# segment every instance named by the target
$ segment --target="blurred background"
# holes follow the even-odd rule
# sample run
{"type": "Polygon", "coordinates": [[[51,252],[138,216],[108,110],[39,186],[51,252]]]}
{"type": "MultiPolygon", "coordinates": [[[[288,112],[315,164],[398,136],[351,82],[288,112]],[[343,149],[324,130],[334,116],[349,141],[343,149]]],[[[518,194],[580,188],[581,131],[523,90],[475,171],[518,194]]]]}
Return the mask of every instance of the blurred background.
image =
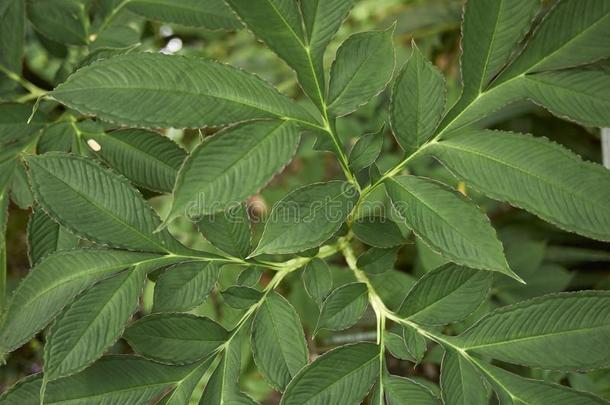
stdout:
{"type": "MultiPolygon", "coordinates": [[[[24,79],[44,90],[52,89],[74,70],[106,54],[151,51],[216,59],[258,74],[286,94],[307,103],[290,69],[246,30],[212,31],[158,22],[124,9],[114,15],[112,11],[118,0],[60,0],[76,6],[68,17],[45,12],[44,5],[55,1],[29,0],[27,9],[28,24],[22,68],[24,79]]],[[[503,242],[511,266],[529,285],[523,286],[502,275],[497,275],[490,299],[467,320],[451,326],[446,333],[458,333],[493,308],[547,293],[590,288],[603,289],[610,288],[610,251],[607,245],[561,231],[520,210],[488,199],[459,183],[434,160],[420,159],[409,169],[417,174],[437,179],[457,187],[485,209],[503,242]]],[[[326,53],[326,66],[330,68],[337,46],[353,33],[386,28],[396,21],[395,44],[398,71],[410,53],[413,41],[444,75],[449,89],[449,107],[459,96],[460,23],[463,0],[356,0],[354,8],[326,53]]],[[[602,162],[599,128],[585,128],[553,117],[546,111],[528,102],[508,106],[477,125],[544,136],[569,148],[587,160],[602,162]]],[[[301,185],[341,177],[341,171],[333,155],[319,150],[314,134],[304,134],[296,159],[259,194],[250,199],[250,215],[259,219],[287,192],[301,185]]],[[[417,278],[446,261],[406,232],[407,244],[399,250],[393,270],[374,277],[373,282],[390,308],[396,307],[417,278]]],[[[7,229],[8,292],[12,290],[29,270],[27,229],[32,203],[25,172],[13,179],[7,229]]],[[[338,120],[338,131],[348,150],[361,134],[378,131],[387,118],[389,92],[385,91],[356,112],[338,120]]],[[[0,368],[0,393],[22,377],[42,370],[42,335],[9,356],[7,364],[0,368]]],[[[388,356],[388,365],[392,373],[415,378],[437,391],[441,348],[430,344],[421,364],[388,356]]],[[[543,378],[592,392],[610,400],[610,372],[603,370],[580,374],[519,370],[512,370],[537,378],[543,378]]],[[[323,333],[308,342],[313,356],[342,343],[375,338],[375,319],[371,310],[356,326],[339,333],[323,333]]],[[[299,272],[295,272],[281,290],[298,310],[310,338],[319,310],[303,290],[299,272]]],[[[276,404],[280,399],[255,369],[248,347],[244,347],[242,388],[264,404],[276,404]]],[[[60,117],[76,120],[81,128],[93,131],[113,129],[112,125],[96,121],[72,111],[59,109],[53,102],[42,102],[39,113],[52,121],[60,117]]],[[[223,304],[221,295],[214,295],[193,312],[218,319],[225,326],[231,325],[242,313],[223,304]]],[[[205,250],[214,251],[189,222],[176,221],[170,229],[184,244],[205,250]]],[[[382,158],[377,162],[382,172],[400,160],[402,152],[386,128],[382,158]]],[[[189,150],[213,130],[187,131],[168,129],[165,134],[189,150]]],[[[9,81],[1,80],[0,97],[3,102],[33,102],[35,97],[24,93],[9,81]]],[[[340,257],[330,259],[335,286],[355,280],[340,257]]],[[[243,269],[236,266],[221,271],[220,289],[234,284],[243,269]]],[[[168,209],[169,197],[142,190],[161,214],[168,209]]],[[[154,284],[149,281],[138,317],[150,310],[154,284]]],[[[129,353],[129,347],[121,340],[111,351],[118,353],[129,353]]],[[[42,139],[50,133],[66,129],[45,125],[42,139]]],[[[264,285],[268,280],[265,273],[261,278],[252,277],[250,282],[264,285]]],[[[260,235],[261,223],[254,225],[255,235],[260,235]]],[[[372,197],[384,204],[382,192],[372,197]]]]}

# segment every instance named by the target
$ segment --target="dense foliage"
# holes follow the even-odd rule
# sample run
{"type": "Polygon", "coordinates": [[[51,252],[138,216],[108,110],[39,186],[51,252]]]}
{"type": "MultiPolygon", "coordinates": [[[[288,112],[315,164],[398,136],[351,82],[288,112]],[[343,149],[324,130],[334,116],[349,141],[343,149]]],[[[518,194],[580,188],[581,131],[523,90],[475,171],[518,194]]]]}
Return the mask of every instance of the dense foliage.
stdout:
{"type": "Polygon", "coordinates": [[[328,0],[3,0],[0,6],[0,235],[2,306],[0,349],[5,381],[29,373],[0,396],[0,404],[256,404],[260,402],[299,404],[603,404],[610,395],[610,296],[607,279],[597,273],[610,259],[610,172],[599,163],[599,127],[610,126],[610,2],[606,0],[468,0],[465,5],[455,1],[424,2],[328,0]],[[27,245],[30,268],[21,280],[15,271],[7,279],[7,263],[17,263],[9,242],[26,227],[6,225],[8,219],[28,212],[27,245]],[[39,373],[18,370],[26,354],[43,364],[39,373]]]}

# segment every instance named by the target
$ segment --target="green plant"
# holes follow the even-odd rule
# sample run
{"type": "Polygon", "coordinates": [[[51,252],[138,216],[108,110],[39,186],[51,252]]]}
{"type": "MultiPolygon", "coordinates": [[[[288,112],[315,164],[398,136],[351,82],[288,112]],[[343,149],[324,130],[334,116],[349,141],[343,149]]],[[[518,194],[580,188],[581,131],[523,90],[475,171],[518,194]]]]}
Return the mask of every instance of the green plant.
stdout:
{"type": "MultiPolygon", "coordinates": [[[[100,34],[123,7],[150,18],[216,29],[233,29],[242,23],[295,71],[300,86],[311,102],[297,103],[251,73],[207,59],[136,52],[132,48],[101,47],[81,59],[64,82],[47,93],[20,77],[13,49],[3,40],[0,56],[2,73],[28,90],[21,102],[43,97],[53,110],[66,109],[52,124],[25,104],[3,103],[0,185],[4,217],[10,188],[30,189],[19,180],[27,174],[36,205],[29,227],[30,255],[34,266],[9,299],[0,332],[0,353],[5,357],[46,327],[43,373],[24,379],[0,398],[0,403],[145,403],[186,404],[203,379],[202,404],[256,404],[239,386],[241,342],[248,337],[255,364],[270,386],[283,394],[281,404],[356,404],[368,398],[370,404],[485,404],[492,388],[502,404],[605,403],[594,395],[540,379],[526,379],[499,366],[508,363],[546,370],[584,371],[607,367],[610,362],[610,294],[605,291],[582,291],[541,296],[492,311],[458,336],[445,333],[445,326],[467,318],[486,300],[494,280],[523,280],[507,263],[502,245],[484,212],[469,198],[439,182],[411,174],[405,169],[419,157],[434,156],[465,184],[494,199],[520,207],[565,230],[601,241],[610,241],[610,175],[604,167],[584,161],[565,148],[540,137],[479,128],[476,123],[510,102],[529,98],[559,116],[590,126],[610,126],[609,52],[610,2],[603,0],[561,0],[531,29],[541,4],[536,0],[468,1],[463,14],[462,97],[446,111],[446,85],[441,74],[416,47],[396,76],[392,28],[351,35],[341,46],[327,76],[322,59],[327,46],[352,7],[352,0],[232,0],[182,1],[192,9],[186,12],[171,1],[133,1],[104,3],[97,13],[100,34]],[[345,179],[307,185],[291,192],[273,207],[256,248],[251,249],[250,219],[244,202],[292,160],[303,130],[317,135],[317,147],[334,152],[345,179]],[[299,273],[306,292],[321,308],[314,334],[343,330],[355,324],[370,305],[376,317],[376,342],[357,342],[331,350],[311,362],[301,321],[292,304],[281,295],[282,284],[299,273]],[[389,125],[405,156],[385,172],[377,166],[384,130],[361,136],[348,155],[336,128],[336,118],[352,113],[386,89],[390,85],[389,125]],[[409,232],[449,262],[425,274],[391,306],[377,277],[390,269],[409,232]],[[439,395],[420,382],[388,374],[385,354],[420,363],[430,341],[444,348],[439,395]],[[220,250],[213,254],[184,246],[168,231],[168,224],[184,216],[196,223],[204,237],[220,250]],[[150,128],[224,128],[204,139],[189,153],[150,128]],[[240,314],[228,325],[188,313],[212,294],[240,314]],[[152,313],[130,323],[146,278],[156,281],[152,313]],[[171,206],[162,222],[137,188],[173,194],[171,206]],[[333,288],[331,271],[325,260],[341,254],[356,281],[333,288]],[[122,336],[138,356],[101,356],[122,336]],[[217,294],[217,279],[229,267],[241,269],[238,280],[217,294]],[[359,257],[354,251],[369,246],[359,257]]],[[[49,28],[44,13],[83,16],[82,2],[65,0],[55,4],[32,1],[29,17],[37,30],[60,42],[83,46],[93,40],[84,16],[49,28]]],[[[21,38],[23,2],[14,0],[0,6],[3,38],[21,38]]]]}

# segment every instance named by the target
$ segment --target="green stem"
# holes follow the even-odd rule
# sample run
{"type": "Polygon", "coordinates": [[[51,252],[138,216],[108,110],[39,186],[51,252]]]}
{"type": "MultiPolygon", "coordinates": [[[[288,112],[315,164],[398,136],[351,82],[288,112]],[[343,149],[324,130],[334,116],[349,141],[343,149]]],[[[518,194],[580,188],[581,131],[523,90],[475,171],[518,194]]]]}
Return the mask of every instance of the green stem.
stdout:
{"type": "Polygon", "coordinates": [[[0,65],[0,72],[4,74],[11,80],[17,83],[27,90],[30,94],[28,99],[32,99],[41,97],[47,94],[46,90],[40,88],[32,83],[21,77],[16,73],[12,71],[5,68],[4,66],[0,65]]]}

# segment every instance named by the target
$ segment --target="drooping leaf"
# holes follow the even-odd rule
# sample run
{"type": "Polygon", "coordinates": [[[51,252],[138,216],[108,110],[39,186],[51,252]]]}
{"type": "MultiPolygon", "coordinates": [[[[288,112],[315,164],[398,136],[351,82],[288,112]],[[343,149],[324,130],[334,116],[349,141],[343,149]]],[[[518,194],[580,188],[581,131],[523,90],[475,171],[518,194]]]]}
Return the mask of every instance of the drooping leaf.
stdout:
{"type": "Polygon", "coordinates": [[[329,238],[338,230],[353,208],[358,198],[358,193],[354,186],[350,183],[339,181],[331,181],[324,183],[317,183],[302,187],[290,193],[274,206],[266,224],[260,242],[251,256],[255,256],[263,253],[290,253],[299,252],[317,246],[329,238]]]}
{"type": "Polygon", "coordinates": [[[87,367],[103,354],[120,336],[127,322],[137,308],[140,294],[144,284],[145,272],[137,268],[102,281],[88,290],[65,310],[52,325],[46,338],[44,357],[44,375],[49,381],[74,374],[87,367]]]}
{"type": "Polygon", "coordinates": [[[330,76],[329,90],[327,100],[328,108],[337,115],[344,115],[352,112],[385,89],[392,76],[395,66],[395,57],[393,43],[394,25],[384,31],[372,31],[354,34],[345,41],[339,48],[331,69],[330,76]]]}
{"type": "Polygon", "coordinates": [[[346,345],[330,351],[319,357],[312,363],[300,371],[287,387],[281,402],[282,405],[297,405],[358,404],[364,397],[379,375],[379,346],[369,343],[355,343],[357,344],[346,345]]]}
{"type": "Polygon", "coordinates": [[[186,161],[179,174],[174,190],[174,200],[168,221],[181,215],[185,215],[191,218],[224,210],[241,202],[261,188],[292,159],[300,139],[298,126],[292,122],[280,121],[257,121],[231,127],[204,141],[194,150],[186,161]]]}
{"type": "Polygon", "coordinates": [[[124,337],[136,353],[159,362],[167,364],[188,364],[205,358],[228,340],[229,334],[222,326],[208,318],[196,316],[184,313],[174,313],[172,314],[152,314],[140,319],[129,326],[124,333],[124,337]]]}
{"type": "Polygon", "coordinates": [[[31,264],[34,265],[47,255],[57,251],[71,249],[77,246],[78,238],[54,221],[41,209],[36,209],[31,216],[28,225],[28,254],[31,264]]]}
{"type": "Polygon", "coordinates": [[[610,295],[607,291],[584,291],[573,293],[565,293],[545,296],[498,309],[488,314],[468,330],[454,340],[457,345],[467,351],[484,355],[504,361],[548,369],[567,370],[583,370],[601,367],[607,367],[610,362],[610,353],[607,349],[610,337],[610,295]]]}
{"type": "Polygon", "coordinates": [[[178,242],[166,231],[153,233],[160,223],[159,219],[137,191],[123,178],[101,167],[90,159],[68,154],[54,152],[43,155],[27,157],[32,187],[37,200],[45,211],[55,220],[78,235],[82,235],[86,238],[116,247],[155,252],[167,252],[171,249],[176,249],[178,242]]]}
{"type": "Polygon", "coordinates": [[[582,161],[580,158],[559,145],[542,139],[529,136],[485,130],[470,130],[431,146],[431,152],[457,176],[478,190],[491,197],[525,209],[562,228],[591,238],[610,241],[610,206],[606,203],[610,198],[610,177],[607,170],[601,166],[582,161]]]}
{"type": "Polygon", "coordinates": [[[443,357],[441,369],[440,385],[442,391],[443,403],[447,405],[466,405],[487,403],[488,399],[488,393],[481,376],[476,368],[463,356],[451,349],[446,349],[443,357]]]}
{"type": "Polygon", "coordinates": [[[369,245],[380,248],[391,248],[405,243],[406,239],[397,224],[393,221],[385,216],[372,215],[360,218],[354,221],[352,226],[352,230],[357,238],[363,242],[369,245]]]}
{"type": "Polygon", "coordinates": [[[393,269],[396,261],[399,248],[395,247],[393,248],[371,248],[358,257],[357,264],[358,268],[368,274],[380,274],[393,269]]]}
{"type": "Polygon", "coordinates": [[[236,257],[245,258],[249,254],[251,247],[251,235],[250,220],[247,208],[244,204],[237,204],[224,211],[204,216],[197,224],[199,232],[212,244],[221,250],[236,257]]]}
{"type": "Polygon", "coordinates": [[[419,405],[440,405],[441,401],[427,388],[423,385],[411,379],[395,376],[384,376],[383,380],[383,384],[386,402],[387,405],[398,405],[411,403],[419,405]]]}
{"type": "Polygon", "coordinates": [[[187,311],[197,306],[203,302],[214,288],[219,275],[220,267],[217,263],[211,261],[209,262],[188,262],[175,265],[167,270],[159,276],[155,285],[153,312],[166,312],[187,311]]]}
{"type": "Polygon", "coordinates": [[[367,307],[368,303],[368,291],[367,286],[363,283],[350,283],[340,287],[333,291],[325,300],[322,305],[316,328],[314,334],[323,329],[335,331],[346,329],[355,324],[363,314],[367,307]]]}
{"type": "Polygon", "coordinates": [[[418,48],[414,46],[411,56],[396,79],[392,91],[392,99],[390,103],[390,121],[392,130],[397,141],[404,150],[412,152],[428,140],[433,134],[441,119],[445,104],[446,96],[445,82],[441,74],[421,53],[418,48]]]}
{"type": "Polygon", "coordinates": [[[108,134],[102,133],[86,134],[84,138],[94,152],[98,156],[112,168],[122,174],[135,184],[150,190],[164,192],[172,192],[179,169],[187,155],[185,151],[170,139],[155,132],[137,129],[127,129],[113,132],[108,134]]]}
{"type": "MultiPolygon", "coordinates": [[[[3,2],[0,6],[0,65],[10,71],[19,75],[21,72],[21,59],[23,55],[25,35],[25,4],[24,0],[9,0],[3,2]]],[[[4,80],[4,74],[0,72],[0,79],[4,80]]],[[[4,88],[4,83],[1,83],[0,89],[4,88]]]]}
{"type": "Polygon", "coordinates": [[[255,304],[263,297],[263,293],[253,288],[248,287],[244,286],[232,286],[222,292],[223,298],[228,305],[234,308],[239,309],[245,309],[255,304]]]}
{"type": "Polygon", "coordinates": [[[470,200],[438,183],[414,176],[400,176],[386,182],[386,189],[396,210],[403,218],[407,226],[428,245],[455,263],[475,268],[500,272],[515,277],[504,258],[502,245],[496,238],[495,231],[491,226],[487,217],[470,200]]]}
{"type": "Polygon", "coordinates": [[[351,170],[355,173],[368,167],[375,162],[381,152],[383,143],[383,134],[385,127],[382,127],[379,131],[365,134],[358,139],[351,151],[349,157],[349,165],[351,170]]]}
{"type": "Polygon", "coordinates": [[[301,368],[308,364],[308,352],[305,337],[299,316],[289,302],[277,293],[272,292],[265,299],[256,313],[252,326],[251,339],[253,357],[257,367],[274,388],[280,391],[284,391],[285,387],[301,368]]]}
{"type": "Polygon", "coordinates": [[[216,30],[229,30],[241,27],[240,23],[233,15],[225,3],[221,0],[182,0],[178,1],[168,0],[129,0],[127,3],[127,9],[148,19],[194,27],[216,30]]]}
{"type": "Polygon", "coordinates": [[[307,121],[312,121],[308,113],[268,84],[255,76],[230,66],[204,59],[148,53],[132,53],[102,60],[77,71],[50,93],[53,98],[84,113],[94,114],[103,119],[141,127],[190,127],[217,126],[246,120],[266,118],[288,118],[307,121]],[[173,105],[171,109],[160,107],[160,99],[164,105],[173,105]]]}
{"type": "Polygon", "coordinates": [[[142,262],[158,260],[160,256],[148,253],[106,250],[92,250],[83,250],[62,251],[49,256],[32,269],[24,279],[14,293],[8,308],[0,334],[0,355],[9,352],[26,342],[36,333],[47,325],[55,315],[80,292],[100,279],[110,276],[124,269],[142,262]],[[66,273],[66,268],[71,270],[66,273]]]}
{"type": "Polygon", "coordinates": [[[303,271],[302,278],[305,290],[310,297],[319,304],[325,299],[332,288],[332,275],[328,266],[322,259],[315,258],[308,262],[303,271]]]}
{"type": "Polygon", "coordinates": [[[78,0],[56,0],[52,2],[44,0],[27,0],[27,14],[28,18],[36,30],[47,37],[62,44],[79,45],[83,45],[87,44],[88,27],[89,23],[87,17],[84,3],[78,0]]]}
{"type": "Polygon", "coordinates": [[[440,325],[462,320],[474,311],[487,297],[491,288],[492,276],[489,272],[475,270],[453,264],[448,264],[425,274],[411,289],[397,312],[401,316],[419,324],[440,325]]]}

